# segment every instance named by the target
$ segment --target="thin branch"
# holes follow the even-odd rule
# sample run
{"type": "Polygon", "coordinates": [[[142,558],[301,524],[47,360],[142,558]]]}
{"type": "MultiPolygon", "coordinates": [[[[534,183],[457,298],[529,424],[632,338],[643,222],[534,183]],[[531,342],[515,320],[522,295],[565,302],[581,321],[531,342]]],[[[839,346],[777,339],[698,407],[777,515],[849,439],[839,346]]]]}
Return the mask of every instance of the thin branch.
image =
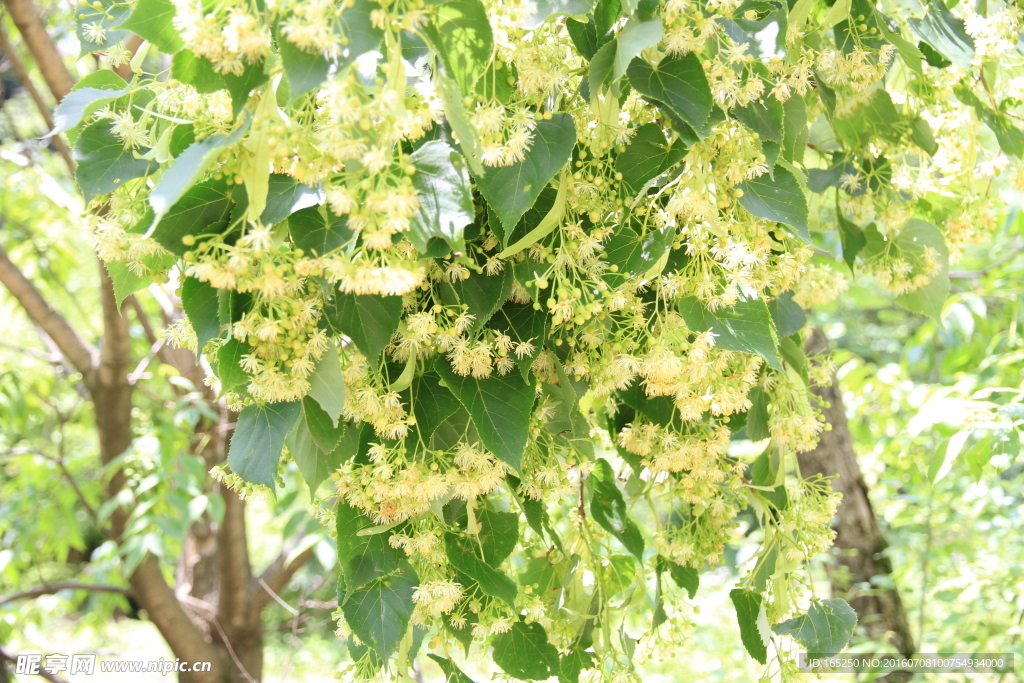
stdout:
{"type": "Polygon", "coordinates": [[[150,351],[147,354],[139,363],[135,369],[128,377],[128,384],[135,385],[142,376],[151,362],[159,353],[165,343],[165,339],[158,339],[151,347],[150,351]]]}
{"type": "Polygon", "coordinates": [[[94,584],[83,584],[72,582],[41,585],[28,590],[0,597],[0,606],[19,600],[32,599],[46,595],[50,595],[67,590],[82,590],[92,592],[116,593],[126,596],[132,595],[131,588],[94,584]]]}
{"type": "Polygon", "coordinates": [[[0,340],[0,346],[10,349],[16,352],[30,356],[57,366],[61,366],[61,357],[57,356],[21,346],[4,340],[0,340]]]}
{"type": "Polygon", "coordinates": [[[75,329],[55,310],[34,285],[10,259],[6,250],[0,247],[0,281],[18,301],[32,320],[39,325],[56,344],[77,370],[89,381],[97,365],[99,357],[98,350],[81,337],[75,329]]]}
{"type": "Polygon", "coordinates": [[[2,455],[33,455],[40,457],[56,464],[60,469],[63,475],[98,528],[102,530],[103,526],[96,510],[90,503],[82,490],[66,465],[64,458],[26,449],[13,449],[2,455]]]}
{"type": "MultiPolygon", "coordinates": [[[[30,95],[43,119],[48,131],[54,130],[54,122],[50,112],[50,107],[34,84],[27,69],[15,51],[0,21],[0,47],[22,85],[30,95]]],[[[52,137],[53,146],[63,159],[72,173],[74,172],[76,165],[69,148],[60,134],[52,137]]]]}
{"type": "Polygon", "coordinates": [[[261,574],[256,581],[251,582],[250,592],[253,596],[255,613],[259,614],[271,600],[270,596],[266,590],[261,590],[257,587],[265,583],[276,592],[282,591],[294,574],[312,558],[314,553],[313,546],[307,548],[289,562],[286,560],[292,551],[305,536],[300,536],[292,539],[286,544],[279,555],[261,574]]]}
{"type": "Polygon", "coordinates": [[[951,271],[947,274],[950,279],[979,279],[986,276],[995,270],[1015,260],[1017,256],[1024,252],[1024,243],[1016,247],[1010,252],[1000,259],[980,269],[969,271],[951,271]]]}
{"type": "MultiPolygon", "coordinates": [[[[49,673],[41,667],[37,675],[46,680],[51,681],[51,683],[68,683],[68,681],[55,675],[49,673]]],[[[17,656],[7,651],[0,647],[0,662],[5,661],[16,662],[17,656]]]]}
{"type": "Polygon", "coordinates": [[[257,683],[247,671],[236,654],[216,615],[208,603],[202,600],[186,595],[182,595],[178,598],[187,604],[198,612],[201,612],[203,617],[215,627],[229,655],[238,669],[242,677],[249,683],[257,683]]]}
{"type": "Polygon", "coordinates": [[[270,586],[261,577],[258,578],[258,582],[270,595],[276,602],[292,614],[297,617],[299,616],[300,612],[291,606],[279,596],[276,592],[272,590],[270,586]]]}
{"type": "Polygon", "coordinates": [[[75,80],[63,61],[62,57],[53,40],[48,34],[43,21],[31,0],[2,0],[31,54],[51,93],[57,101],[62,100],[70,91],[74,84],[75,80]]]}

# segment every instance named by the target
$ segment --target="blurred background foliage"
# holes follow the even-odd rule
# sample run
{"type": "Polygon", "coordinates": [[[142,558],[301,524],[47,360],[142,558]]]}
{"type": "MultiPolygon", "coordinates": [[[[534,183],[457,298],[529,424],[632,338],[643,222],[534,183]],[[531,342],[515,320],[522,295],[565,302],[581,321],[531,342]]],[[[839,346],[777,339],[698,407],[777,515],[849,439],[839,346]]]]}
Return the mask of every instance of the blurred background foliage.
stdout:
{"type": "MultiPolygon", "coordinates": [[[[866,278],[853,277],[848,294],[814,318],[832,342],[851,430],[876,513],[888,538],[893,581],[902,595],[921,652],[1013,652],[1024,666],[1024,518],[1024,466],[1017,429],[1024,415],[1024,216],[1010,204],[993,242],[970,250],[952,273],[953,292],[939,323],[897,308],[866,278]]],[[[41,338],[7,293],[0,296],[0,645],[18,652],[91,652],[133,658],[169,656],[169,650],[129,598],[115,592],[62,592],[33,599],[4,598],[41,584],[65,581],[118,586],[146,548],[166,559],[180,555],[188,524],[207,511],[216,520],[220,497],[207,495],[210,483],[200,458],[190,453],[190,437],[206,406],[194,388],[163,364],[139,365],[135,443],[128,455],[135,499],[130,541],[119,549],[101,537],[97,523],[107,512],[99,504],[104,472],[99,468],[90,405],[78,387],[78,377],[41,338]]],[[[38,137],[47,129],[31,99],[0,54],[0,243],[77,328],[99,335],[100,315],[92,250],[78,226],[82,207],[63,161],[38,137]]],[[[266,681],[321,680],[347,658],[330,617],[336,555],[330,538],[306,511],[310,496],[296,472],[290,471],[279,499],[248,506],[249,525],[263,538],[285,538],[305,530],[315,556],[292,580],[281,605],[272,605],[265,615],[266,681]]],[[[691,644],[644,678],[646,682],[756,680],[761,669],[741,650],[735,621],[719,617],[727,612],[728,592],[758,544],[740,527],[734,541],[734,566],[705,576],[690,610],[691,644]]],[[[927,674],[916,681],[1020,681],[1020,675],[927,674]]],[[[70,8],[59,4],[48,19],[60,42],[73,34],[70,8]]],[[[250,545],[254,565],[269,562],[280,544],[250,545]]],[[[151,350],[144,329],[132,326],[136,357],[145,359],[151,350]]],[[[852,651],[892,651],[891,646],[854,637],[852,651]]],[[[141,304],[159,318],[160,302],[143,296],[141,304]]],[[[823,563],[817,569],[824,586],[827,580],[823,563]]],[[[439,672],[424,668],[425,681],[439,672]]]]}

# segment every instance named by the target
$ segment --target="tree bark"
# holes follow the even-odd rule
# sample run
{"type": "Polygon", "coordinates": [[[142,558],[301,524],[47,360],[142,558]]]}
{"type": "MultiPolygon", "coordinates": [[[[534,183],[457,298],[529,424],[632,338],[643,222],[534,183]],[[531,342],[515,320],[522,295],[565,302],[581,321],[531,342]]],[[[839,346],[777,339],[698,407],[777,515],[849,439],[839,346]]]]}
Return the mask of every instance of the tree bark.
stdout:
{"type": "MultiPolygon", "coordinates": [[[[847,599],[858,614],[859,623],[874,640],[892,643],[901,654],[910,655],[916,651],[906,612],[898,590],[887,580],[881,587],[872,581],[892,574],[892,566],[884,552],[888,545],[871,505],[868,488],[863,479],[855,451],[837,378],[833,376],[831,384],[812,388],[813,393],[822,400],[820,407],[831,430],[822,432],[817,448],[797,456],[802,476],[838,476],[833,482],[833,489],[843,494],[835,523],[836,536],[829,574],[834,594],[847,599]]],[[[828,342],[820,328],[816,328],[806,345],[807,355],[811,356],[828,350],[828,342]]],[[[895,672],[885,678],[889,681],[906,680],[898,675],[906,672],[895,672]]]]}
{"type": "MultiPolygon", "coordinates": [[[[212,662],[212,672],[180,674],[180,680],[186,683],[256,682],[262,677],[263,655],[261,615],[270,599],[259,580],[278,593],[313,553],[308,549],[290,562],[284,562],[294,545],[287,544],[279,557],[254,580],[249,560],[244,502],[232,491],[217,485],[211,495],[221,495],[225,503],[224,519],[217,525],[206,515],[191,528],[177,572],[177,588],[171,586],[157,557],[147,555],[129,578],[131,592],[177,657],[190,662],[212,662]]],[[[127,322],[118,305],[107,268],[99,264],[103,337],[98,347],[83,338],[49,302],[0,247],[0,282],[15,296],[29,317],[55,344],[81,375],[94,409],[101,462],[106,466],[131,447],[134,437],[132,420],[131,339],[127,322]]],[[[205,372],[193,353],[163,347],[159,357],[190,381],[220,415],[220,419],[199,424],[193,443],[209,468],[226,461],[231,424],[235,418],[204,383],[205,372]]],[[[69,93],[74,81],[31,0],[3,0],[56,101],[69,93]]],[[[104,532],[115,541],[123,542],[129,513],[119,507],[112,512],[104,532]]],[[[109,475],[103,499],[112,500],[123,490],[127,480],[120,468],[109,475]]],[[[156,337],[141,306],[133,297],[131,303],[148,337],[156,337]]],[[[126,44],[136,49],[141,40],[135,35],[126,44]]],[[[164,310],[169,323],[174,310],[164,310]]]]}

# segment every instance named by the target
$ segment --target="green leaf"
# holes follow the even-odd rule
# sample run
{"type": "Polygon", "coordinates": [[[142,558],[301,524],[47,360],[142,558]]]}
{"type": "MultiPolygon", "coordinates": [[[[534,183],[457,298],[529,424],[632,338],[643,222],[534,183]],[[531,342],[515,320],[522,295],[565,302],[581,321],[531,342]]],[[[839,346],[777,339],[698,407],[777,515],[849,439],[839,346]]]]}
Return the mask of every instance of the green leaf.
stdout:
{"type": "Polygon", "coordinates": [[[139,0],[129,18],[119,28],[136,33],[145,40],[154,45],[164,54],[174,54],[183,47],[184,43],[173,23],[175,16],[175,8],[171,0],[139,0]]]}
{"type": "Polygon", "coordinates": [[[182,241],[186,235],[198,236],[205,234],[220,234],[227,228],[233,204],[230,187],[226,179],[211,179],[194,185],[183,193],[176,203],[169,207],[166,213],[151,229],[150,236],[170,251],[178,255],[183,255],[189,249],[182,241]]]}
{"type": "Polygon", "coordinates": [[[104,119],[92,124],[82,130],[75,145],[73,156],[78,165],[75,171],[75,178],[86,200],[111,192],[130,180],[144,176],[156,168],[150,168],[150,162],[144,159],[137,159],[131,151],[126,151],[121,140],[111,131],[112,121],[104,119]]]}
{"type": "Polygon", "coordinates": [[[852,272],[854,268],[855,260],[857,256],[867,243],[863,230],[857,225],[850,221],[840,214],[837,217],[840,229],[840,234],[842,246],[843,258],[852,272]]]}
{"type": "Polygon", "coordinates": [[[413,413],[416,419],[416,426],[422,439],[429,444],[430,439],[437,427],[455,413],[461,407],[458,399],[445,387],[441,385],[437,373],[427,372],[416,376],[412,382],[412,402],[413,413]]]}
{"type": "Polygon", "coordinates": [[[541,625],[535,622],[530,624],[515,622],[510,631],[496,635],[493,640],[493,661],[506,673],[515,678],[526,680],[544,680],[558,673],[560,669],[558,650],[548,642],[546,631],[541,625]]]}
{"type": "Polygon", "coordinates": [[[377,49],[383,38],[384,34],[382,30],[375,27],[371,16],[373,12],[382,9],[378,3],[367,0],[354,0],[353,4],[344,6],[335,30],[342,38],[345,45],[343,55],[337,62],[337,72],[341,72],[363,54],[377,49]]]}
{"type": "Polygon", "coordinates": [[[223,392],[234,391],[237,387],[247,384],[250,376],[242,368],[240,364],[242,356],[251,352],[251,347],[246,343],[236,339],[230,339],[217,350],[217,364],[216,373],[221,382],[223,392]]]}
{"type": "Polygon", "coordinates": [[[577,645],[566,655],[561,657],[560,662],[560,666],[558,674],[559,678],[559,683],[579,683],[579,677],[582,670],[594,668],[595,660],[594,654],[582,649],[577,645]]]}
{"type": "Polygon", "coordinates": [[[679,309],[690,329],[695,332],[711,331],[716,335],[715,342],[716,347],[731,351],[750,353],[762,356],[772,368],[782,371],[782,366],[777,354],[777,335],[768,308],[762,300],[755,298],[743,299],[733,306],[712,312],[707,310],[696,297],[683,297],[679,304],[679,309]]]}
{"type": "Polygon", "coordinates": [[[890,28],[888,20],[876,10],[877,19],[876,23],[884,39],[895,47],[899,53],[903,61],[909,68],[920,76],[924,76],[922,61],[924,57],[921,50],[911,42],[907,40],[900,35],[898,27],[895,31],[890,28]]]}
{"type": "Polygon", "coordinates": [[[529,586],[533,588],[532,594],[544,597],[560,587],[559,579],[555,571],[555,567],[549,558],[543,556],[529,559],[524,568],[518,575],[519,584],[524,587],[529,586]]]}
{"type": "Polygon", "coordinates": [[[806,105],[803,98],[797,95],[789,98],[783,105],[784,116],[783,121],[783,147],[782,152],[784,160],[794,163],[802,163],[805,149],[808,141],[809,134],[807,126],[807,118],[806,105]]]}
{"type": "Polygon", "coordinates": [[[452,251],[465,251],[463,235],[466,227],[474,221],[474,210],[470,186],[470,179],[464,158],[444,141],[436,140],[425,143],[410,156],[409,162],[415,170],[412,178],[413,186],[419,194],[420,208],[412,218],[408,237],[419,252],[425,252],[429,241],[433,238],[444,239],[452,251]]]}
{"type": "Polygon", "coordinates": [[[295,100],[306,93],[319,87],[328,76],[330,64],[326,58],[320,53],[310,53],[301,49],[286,39],[282,38],[278,42],[279,53],[290,87],[289,95],[291,100],[295,100]]]}
{"type": "Polygon", "coordinates": [[[481,144],[477,130],[470,120],[464,104],[462,94],[457,83],[442,72],[435,74],[436,87],[441,100],[446,119],[458,141],[459,147],[463,154],[471,171],[475,177],[483,177],[485,170],[481,160],[481,144]]]}
{"type": "Polygon", "coordinates": [[[920,117],[915,117],[910,124],[910,131],[911,141],[925,152],[932,156],[938,151],[938,146],[933,133],[927,121],[920,117]]]}
{"type": "Polygon", "coordinates": [[[793,291],[787,291],[780,294],[768,303],[769,312],[779,338],[787,337],[796,333],[802,329],[806,323],[806,314],[800,305],[793,300],[793,291]]]}
{"type": "Polygon", "coordinates": [[[612,83],[616,84],[622,76],[626,74],[635,58],[645,49],[656,46],[661,39],[663,31],[660,20],[639,21],[631,18],[619,33],[616,39],[616,51],[612,71],[612,83]]]}
{"type": "Polygon", "coordinates": [[[218,338],[221,330],[217,290],[207,282],[201,281],[193,277],[186,277],[182,284],[182,306],[197,337],[197,350],[200,354],[208,341],[218,338]]]}
{"type": "Polygon", "coordinates": [[[565,21],[565,26],[570,37],[579,54],[589,61],[592,60],[596,53],[604,43],[598,36],[596,27],[596,23],[593,17],[589,17],[589,21],[583,22],[570,18],[565,21]]]}
{"type": "Polygon", "coordinates": [[[630,83],[640,94],[666,108],[697,131],[702,131],[711,113],[713,102],[710,87],[700,61],[695,53],[690,53],[683,57],[665,56],[656,67],[639,58],[632,61],[627,72],[630,83]]]}
{"type": "Polygon", "coordinates": [[[697,570],[691,567],[687,567],[679,564],[663,556],[658,556],[656,566],[658,573],[668,571],[673,580],[679,588],[686,590],[688,595],[691,600],[694,598],[699,587],[699,574],[697,570]]]}
{"type": "Polygon", "coordinates": [[[314,398],[307,396],[302,399],[302,417],[315,445],[323,451],[329,453],[335,449],[341,436],[341,430],[337,429],[333,420],[314,398]]]}
{"type": "Polygon", "coordinates": [[[910,219],[901,231],[897,239],[897,245],[903,253],[920,263],[924,262],[926,249],[933,250],[938,260],[939,270],[928,283],[909,292],[899,295],[896,299],[897,304],[914,312],[928,316],[938,321],[949,293],[950,285],[948,274],[949,253],[942,234],[938,228],[930,223],[917,219],[910,219]]]}
{"type": "Polygon", "coordinates": [[[319,361],[315,370],[309,378],[310,390],[308,395],[317,401],[322,409],[330,416],[332,423],[336,428],[343,407],[346,393],[337,348],[332,345],[319,361]]]}
{"type": "Polygon", "coordinates": [[[1015,125],[1005,113],[991,109],[967,87],[960,86],[954,88],[954,92],[960,101],[974,108],[977,114],[993,132],[1003,152],[1011,156],[1021,158],[1024,154],[1024,132],[1015,125]]]}
{"type": "Polygon", "coordinates": [[[552,119],[539,121],[534,132],[533,143],[526,153],[524,161],[506,167],[487,167],[481,176],[476,177],[477,184],[489,206],[495,210],[507,234],[511,234],[519,220],[534,203],[541,192],[568,161],[576,139],[575,127],[572,117],[565,113],[557,113],[552,119]]]}
{"type": "Polygon", "coordinates": [[[397,651],[406,633],[415,606],[412,597],[419,580],[411,566],[399,574],[376,580],[353,592],[341,606],[346,622],[356,636],[367,645],[384,661],[397,651]]]}
{"type": "Polygon", "coordinates": [[[807,613],[777,625],[772,628],[775,633],[790,636],[803,646],[811,656],[830,657],[841,651],[849,641],[857,622],[857,615],[847,602],[841,599],[818,600],[814,599],[807,613]]]}
{"type": "Polygon", "coordinates": [[[467,676],[460,670],[456,664],[449,659],[433,654],[427,656],[438,664],[445,676],[445,683],[474,683],[474,681],[467,676]]]}
{"type": "Polygon", "coordinates": [[[393,548],[389,543],[390,534],[381,534],[359,535],[360,531],[376,526],[374,522],[364,515],[362,511],[342,501],[338,505],[336,521],[338,560],[343,592],[350,592],[359,589],[371,582],[391,575],[409,566],[404,550],[393,548]]]}
{"type": "Polygon", "coordinates": [[[458,295],[460,303],[467,305],[469,313],[476,317],[469,331],[471,335],[483,327],[506,301],[511,294],[514,282],[514,277],[510,268],[506,267],[500,273],[493,275],[487,275],[483,273],[471,273],[467,279],[452,283],[452,287],[458,295]]]}
{"type": "Polygon", "coordinates": [[[205,58],[197,56],[191,51],[182,49],[173,56],[171,71],[173,77],[196,88],[199,93],[208,94],[224,89],[228,90],[232,100],[233,113],[237,117],[247,102],[252,90],[258,87],[267,80],[263,61],[252,64],[246,64],[243,73],[239,75],[230,73],[220,74],[216,72],[212,63],[205,58]]]}
{"type": "MultiPolygon", "coordinates": [[[[143,289],[153,282],[153,277],[149,275],[139,276],[124,262],[108,261],[104,263],[113,283],[116,302],[119,307],[126,297],[143,289]]],[[[144,257],[143,262],[149,268],[150,272],[163,272],[173,267],[175,259],[162,255],[144,257]]]]}
{"type": "Polygon", "coordinates": [[[628,188],[631,195],[635,195],[643,189],[646,183],[679,162],[686,153],[686,147],[682,140],[669,144],[661,127],[654,123],[648,123],[639,127],[624,151],[615,158],[615,170],[623,175],[623,181],[628,188]]]}
{"type": "Polygon", "coordinates": [[[113,101],[127,94],[130,90],[121,78],[117,77],[121,84],[116,88],[112,88],[105,78],[95,87],[81,87],[83,82],[90,80],[94,75],[108,72],[102,71],[91,74],[77,84],[78,86],[65,96],[57,107],[53,115],[54,127],[45,137],[49,137],[74,128],[83,120],[113,101]]]}
{"type": "Polygon", "coordinates": [[[447,558],[454,569],[474,580],[479,586],[483,594],[503,600],[510,608],[514,609],[514,601],[517,594],[517,587],[514,581],[477,557],[474,550],[475,544],[472,540],[453,533],[445,533],[445,546],[447,558]]]}
{"type": "Polygon", "coordinates": [[[779,143],[783,142],[784,118],[785,114],[783,106],[775,97],[768,96],[752,102],[743,107],[736,107],[730,110],[730,115],[741,122],[748,128],[759,135],[762,140],[767,140],[779,143]]]}
{"type": "MultiPolygon", "coordinates": [[[[149,194],[149,204],[154,214],[154,221],[150,229],[154,238],[160,240],[155,231],[167,231],[166,227],[161,230],[160,223],[165,217],[204,174],[206,170],[221,153],[221,149],[237,142],[248,129],[248,121],[228,135],[217,134],[193,143],[178,156],[149,194]]],[[[180,233],[177,248],[181,250],[180,237],[190,233],[180,233]]],[[[175,253],[184,253],[164,244],[175,253]]],[[[224,187],[228,187],[225,180],[224,187]]]]}
{"type": "Polygon", "coordinates": [[[590,98],[592,101],[609,81],[614,68],[618,45],[614,38],[602,46],[594,55],[589,66],[587,85],[589,89],[590,98]]]}
{"type": "Polygon", "coordinates": [[[735,608],[740,629],[741,639],[748,653],[757,661],[763,665],[767,663],[767,652],[766,641],[769,634],[762,634],[758,624],[763,608],[763,595],[752,591],[741,589],[735,589],[730,592],[730,596],[735,608]]]}
{"type": "Polygon", "coordinates": [[[228,461],[232,471],[247,482],[274,488],[276,482],[278,465],[285,438],[299,418],[301,409],[299,402],[267,403],[262,406],[254,404],[245,407],[239,415],[229,448],[228,461]]]}
{"type": "Polygon", "coordinates": [[[98,0],[100,7],[95,7],[92,2],[83,6],[75,4],[76,20],[76,32],[81,48],[79,57],[83,57],[93,52],[104,50],[113,46],[129,37],[130,31],[119,28],[131,10],[131,6],[112,0],[98,0]],[[95,42],[89,38],[96,38],[95,42]]]}
{"type": "Polygon", "coordinates": [[[472,93],[475,85],[491,58],[493,35],[486,8],[479,0],[449,0],[431,12],[433,20],[423,31],[434,45],[450,77],[454,79],[463,93],[472,93]]]}
{"type": "Polygon", "coordinates": [[[811,243],[807,225],[808,210],[805,196],[795,176],[781,165],[775,165],[773,174],[765,174],[737,185],[744,193],[739,199],[740,204],[754,216],[767,220],[780,222],[791,226],[805,242],[811,243]]]}
{"type": "Polygon", "coordinates": [[[749,392],[748,397],[752,404],[751,408],[747,411],[746,428],[748,438],[753,441],[761,441],[770,437],[770,432],[768,426],[769,421],[768,404],[768,394],[760,387],[755,387],[749,392]]]}
{"type": "Polygon", "coordinates": [[[528,30],[533,30],[540,27],[549,17],[562,15],[575,16],[586,15],[593,7],[593,0],[532,0],[534,11],[522,25],[528,30]]]}
{"type": "Polygon", "coordinates": [[[335,295],[335,303],[324,308],[333,327],[350,338],[359,350],[372,365],[376,364],[381,353],[390,341],[400,322],[403,306],[401,296],[355,295],[340,292],[335,295]]]}
{"type": "Polygon", "coordinates": [[[556,440],[565,439],[571,447],[588,460],[592,460],[594,455],[594,444],[591,435],[591,428],[579,407],[580,397],[586,389],[578,390],[567,375],[561,362],[556,359],[554,362],[559,381],[557,388],[547,385],[544,390],[558,396],[559,402],[554,415],[547,423],[548,429],[554,431],[556,440]]]}
{"type": "Polygon", "coordinates": [[[652,274],[671,247],[675,237],[675,227],[669,224],[659,229],[652,229],[642,237],[627,223],[623,223],[615,231],[607,243],[605,249],[605,257],[609,264],[617,266],[619,271],[612,273],[606,273],[605,280],[615,285],[620,285],[630,278],[652,274]]]}
{"type": "Polygon", "coordinates": [[[469,412],[485,448],[513,469],[516,474],[521,474],[520,465],[528,438],[530,419],[535,398],[535,391],[532,383],[528,383],[520,376],[512,374],[481,379],[460,376],[453,372],[447,360],[440,357],[435,364],[435,368],[445,384],[469,412]]]}
{"type": "Polygon", "coordinates": [[[596,461],[589,480],[592,493],[590,510],[593,517],[603,528],[617,538],[627,550],[641,562],[643,561],[644,539],[638,527],[628,516],[625,501],[615,482],[615,475],[608,461],[602,458],[596,461]]]}
{"type": "Polygon", "coordinates": [[[314,400],[307,397],[303,399],[303,415],[289,434],[285,442],[293,458],[309,488],[311,497],[315,497],[316,492],[322,482],[341,465],[350,454],[337,444],[344,434],[345,429],[335,429],[331,424],[330,419],[318,406],[314,400]],[[321,448],[321,444],[327,445],[328,449],[321,448]]]}
{"type": "Polygon", "coordinates": [[[937,68],[946,68],[952,65],[952,62],[946,59],[925,41],[919,41],[917,46],[926,62],[930,65],[937,68]]]}
{"type": "Polygon", "coordinates": [[[269,176],[265,208],[260,215],[260,221],[266,225],[276,224],[298,211],[309,208],[314,208],[323,203],[325,197],[322,188],[309,186],[299,182],[287,174],[274,173],[269,176]]]}
{"type": "Polygon", "coordinates": [[[511,555],[519,540],[519,516],[515,513],[494,511],[484,508],[476,510],[476,518],[480,526],[478,534],[485,561],[491,566],[496,568],[511,555]]]}
{"type": "Polygon", "coordinates": [[[355,233],[348,228],[346,216],[337,217],[327,211],[326,206],[310,206],[297,211],[288,217],[288,229],[295,246],[317,256],[323,256],[335,250],[354,243],[355,233]]]}
{"type": "Polygon", "coordinates": [[[917,36],[932,48],[955,64],[970,71],[975,51],[974,41],[966,31],[964,22],[952,14],[941,1],[930,0],[924,18],[908,20],[912,29],[917,36]]]}

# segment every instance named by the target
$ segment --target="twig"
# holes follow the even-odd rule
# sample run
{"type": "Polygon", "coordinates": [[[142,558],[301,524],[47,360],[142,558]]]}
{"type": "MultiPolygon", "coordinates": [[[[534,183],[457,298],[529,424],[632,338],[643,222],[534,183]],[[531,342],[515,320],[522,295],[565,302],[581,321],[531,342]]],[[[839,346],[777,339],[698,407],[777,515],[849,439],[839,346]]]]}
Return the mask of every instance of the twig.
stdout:
{"type": "MultiPolygon", "coordinates": [[[[39,670],[38,676],[53,683],[68,683],[68,681],[55,675],[48,673],[45,669],[41,668],[39,670]]],[[[0,647],[0,665],[2,665],[2,661],[16,662],[17,656],[7,651],[0,647]]]]}
{"type": "Polygon", "coordinates": [[[262,577],[257,578],[257,582],[265,589],[276,602],[292,614],[297,617],[301,614],[299,611],[292,607],[286,602],[266,583],[262,577]]]}
{"type": "Polygon", "coordinates": [[[152,345],[149,352],[138,364],[135,370],[128,376],[127,381],[129,385],[135,385],[141,377],[153,359],[159,352],[162,348],[165,342],[164,338],[160,338],[152,345]]]}
{"type": "Polygon", "coordinates": [[[1024,243],[1016,247],[1008,254],[999,260],[980,269],[971,271],[950,271],[947,276],[951,279],[978,279],[987,275],[993,271],[1011,262],[1024,251],[1024,243]]]}
{"type": "Polygon", "coordinates": [[[237,656],[212,607],[205,601],[193,597],[193,596],[181,594],[176,596],[180,602],[187,604],[193,609],[204,614],[202,615],[217,631],[226,650],[242,676],[249,683],[258,683],[247,671],[237,656]]]}
{"type": "Polygon", "coordinates": [[[66,590],[82,590],[96,592],[116,593],[127,596],[131,595],[131,588],[104,585],[84,584],[69,582],[67,583],[46,584],[24,591],[5,596],[0,596],[0,606],[20,599],[31,599],[45,595],[51,595],[66,590]]]}
{"type": "Polygon", "coordinates": [[[216,617],[211,615],[213,624],[217,630],[227,651],[243,677],[249,683],[258,683],[247,671],[235,653],[225,633],[216,617]]]}
{"type": "Polygon", "coordinates": [[[59,356],[56,356],[32,349],[23,347],[13,343],[0,340],[0,346],[6,347],[12,350],[47,362],[54,365],[61,366],[61,360],[59,356]]]}
{"type": "Polygon", "coordinates": [[[41,452],[27,449],[12,449],[8,451],[0,454],[8,456],[31,455],[45,459],[57,465],[84,507],[97,526],[102,528],[102,523],[95,508],[90,503],[70,471],[67,467],[63,457],[55,456],[41,452]]]}
{"type": "MultiPolygon", "coordinates": [[[[50,107],[43,99],[39,91],[35,86],[28,71],[11,44],[1,22],[0,23],[0,47],[22,85],[31,97],[43,119],[48,131],[53,130],[54,122],[50,113],[50,107]]],[[[76,164],[66,143],[61,136],[57,135],[52,138],[54,147],[63,159],[73,174],[76,164]]]]}

